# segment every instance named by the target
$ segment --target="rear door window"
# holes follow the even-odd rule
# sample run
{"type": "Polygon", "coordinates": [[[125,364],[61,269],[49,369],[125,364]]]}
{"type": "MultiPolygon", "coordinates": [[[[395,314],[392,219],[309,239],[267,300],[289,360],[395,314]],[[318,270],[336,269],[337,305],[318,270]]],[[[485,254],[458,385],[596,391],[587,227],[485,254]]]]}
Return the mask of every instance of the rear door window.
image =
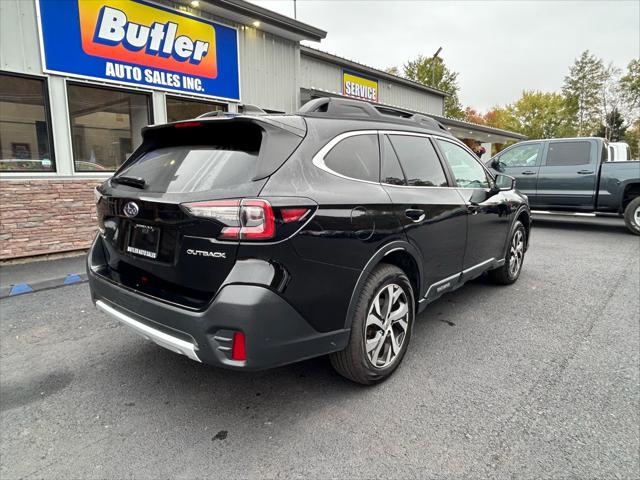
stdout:
{"type": "Polygon", "coordinates": [[[379,182],[379,172],[380,164],[378,138],[376,134],[364,134],[347,137],[334,146],[324,158],[324,164],[331,170],[339,174],[350,178],[374,182],[379,182]]]}
{"type": "Polygon", "coordinates": [[[119,172],[118,176],[133,177],[139,177],[146,181],[146,191],[152,192],[171,193],[199,192],[251,183],[258,159],[258,152],[251,152],[238,150],[218,149],[208,146],[175,146],[154,150],[146,153],[129,166],[119,172]]]}
{"type": "Polygon", "coordinates": [[[406,180],[395,151],[387,135],[382,136],[382,156],[381,179],[382,183],[393,185],[407,185],[406,180]]]}
{"type": "Polygon", "coordinates": [[[444,171],[433,146],[428,138],[419,136],[399,135],[388,135],[393,148],[399,160],[406,177],[406,181],[409,186],[417,186],[444,187],[448,186],[444,171]]]}
{"type": "Polygon", "coordinates": [[[569,141],[567,142],[551,142],[549,143],[546,166],[561,166],[582,165],[586,165],[590,163],[590,158],[591,146],[589,141],[569,141]]]}

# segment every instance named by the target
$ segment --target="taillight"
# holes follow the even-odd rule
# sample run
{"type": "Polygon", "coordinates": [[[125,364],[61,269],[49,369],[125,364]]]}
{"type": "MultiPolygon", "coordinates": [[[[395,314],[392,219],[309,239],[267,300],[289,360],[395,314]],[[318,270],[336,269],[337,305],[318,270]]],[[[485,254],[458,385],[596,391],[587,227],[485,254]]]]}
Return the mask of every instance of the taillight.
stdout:
{"type": "Polygon", "coordinates": [[[305,216],[310,210],[307,208],[282,208],[281,211],[281,216],[284,223],[288,223],[295,222],[302,220],[305,216]]]}
{"type": "Polygon", "coordinates": [[[271,205],[266,200],[244,200],[241,202],[240,217],[241,227],[239,233],[239,238],[244,239],[251,239],[256,240],[269,239],[275,237],[275,219],[271,205]]]}
{"type": "Polygon", "coordinates": [[[226,240],[264,240],[273,238],[275,234],[275,219],[272,207],[268,201],[259,199],[245,199],[241,200],[221,200],[189,203],[182,205],[189,214],[197,217],[214,219],[225,225],[218,238],[226,240]]]}

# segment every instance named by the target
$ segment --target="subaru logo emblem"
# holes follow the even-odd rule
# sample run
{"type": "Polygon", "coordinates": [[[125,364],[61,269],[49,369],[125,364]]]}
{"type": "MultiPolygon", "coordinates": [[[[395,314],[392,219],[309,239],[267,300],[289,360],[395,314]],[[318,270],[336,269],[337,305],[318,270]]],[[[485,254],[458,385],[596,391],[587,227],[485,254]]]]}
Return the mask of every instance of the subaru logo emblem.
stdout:
{"type": "Polygon", "coordinates": [[[127,217],[135,217],[139,212],[139,208],[137,204],[133,202],[130,202],[126,203],[123,209],[124,212],[127,217]]]}

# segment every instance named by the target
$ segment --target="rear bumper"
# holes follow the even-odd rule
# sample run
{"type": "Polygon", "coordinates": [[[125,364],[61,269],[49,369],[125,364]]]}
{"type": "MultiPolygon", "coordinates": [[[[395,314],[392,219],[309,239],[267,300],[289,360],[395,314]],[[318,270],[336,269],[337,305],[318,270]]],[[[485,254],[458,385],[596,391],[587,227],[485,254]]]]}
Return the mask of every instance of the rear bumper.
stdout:
{"type": "Polygon", "coordinates": [[[116,284],[95,273],[89,267],[88,276],[92,298],[97,307],[142,336],[168,349],[207,364],[242,370],[256,370],[270,368],[326,354],[344,349],[348,343],[349,329],[324,333],[316,331],[295,309],[276,293],[260,285],[233,284],[222,287],[209,307],[203,311],[194,311],[179,307],[145,296],[116,284]],[[237,331],[244,332],[247,360],[237,361],[231,359],[232,334],[237,331]]]}
{"type": "Polygon", "coordinates": [[[108,314],[133,330],[145,338],[155,343],[176,353],[184,355],[196,361],[201,362],[196,352],[197,346],[193,341],[186,340],[162,331],[138,320],[124,313],[109,305],[102,300],[96,300],[96,307],[108,314]]]}

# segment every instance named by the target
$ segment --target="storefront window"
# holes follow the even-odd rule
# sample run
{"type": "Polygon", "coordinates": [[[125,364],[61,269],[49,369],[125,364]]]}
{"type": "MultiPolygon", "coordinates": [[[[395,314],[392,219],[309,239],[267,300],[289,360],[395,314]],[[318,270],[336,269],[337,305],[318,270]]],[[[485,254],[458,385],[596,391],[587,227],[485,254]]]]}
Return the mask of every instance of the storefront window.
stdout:
{"type": "Polygon", "coordinates": [[[216,111],[227,111],[226,105],[210,102],[191,100],[167,96],[166,100],[167,114],[168,122],[172,122],[182,120],[195,118],[205,113],[216,111]]]}
{"type": "Polygon", "coordinates": [[[119,167],[134,150],[140,145],[142,140],[141,129],[150,123],[149,95],[144,94],[71,84],[68,87],[68,97],[73,147],[75,172],[89,172],[112,171],[119,167]]]}
{"type": "Polygon", "coordinates": [[[19,172],[50,172],[55,170],[50,132],[48,109],[45,99],[45,80],[5,74],[0,74],[0,171],[19,172]]]}

